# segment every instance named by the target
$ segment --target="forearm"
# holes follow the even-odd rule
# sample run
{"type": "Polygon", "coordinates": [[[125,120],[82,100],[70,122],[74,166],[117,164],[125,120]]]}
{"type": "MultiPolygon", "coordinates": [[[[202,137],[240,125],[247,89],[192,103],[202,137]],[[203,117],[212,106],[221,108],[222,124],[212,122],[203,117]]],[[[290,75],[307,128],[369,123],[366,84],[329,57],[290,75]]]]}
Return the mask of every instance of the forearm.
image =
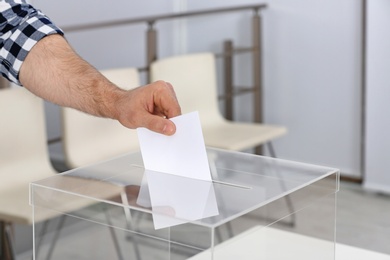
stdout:
{"type": "Polygon", "coordinates": [[[75,53],[63,37],[59,35],[51,35],[42,39],[35,45],[27,56],[20,70],[19,78],[21,83],[28,89],[35,94],[58,105],[71,107],[93,115],[113,118],[117,119],[117,113],[114,106],[117,101],[124,90],[119,89],[105,78],[93,67],[75,53]]]}
{"type": "Polygon", "coordinates": [[[61,35],[50,35],[39,41],[28,54],[20,70],[19,77],[20,82],[28,89],[35,94],[58,105],[71,107],[93,115],[116,119],[125,126],[129,128],[146,127],[157,132],[169,135],[175,133],[175,125],[168,119],[181,113],[172,85],[163,81],[154,82],[148,85],[139,87],[130,91],[123,90],[113,84],[94,68],[75,53],[61,35]]]}

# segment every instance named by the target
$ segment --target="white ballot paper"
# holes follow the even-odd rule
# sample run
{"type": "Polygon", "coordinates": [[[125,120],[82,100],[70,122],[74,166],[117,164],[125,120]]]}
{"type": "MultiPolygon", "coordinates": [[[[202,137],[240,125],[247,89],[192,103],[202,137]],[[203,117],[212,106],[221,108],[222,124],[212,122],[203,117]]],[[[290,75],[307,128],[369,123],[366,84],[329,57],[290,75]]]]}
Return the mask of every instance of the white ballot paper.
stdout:
{"type": "Polygon", "coordinates": [[[142,155],[145,169],[160,172],[196,179],[211,181],[211,177],[206,150],[203,137],[199,116],[198,112],[192,112],[170,119],[176,126],[176,133],[172,136],[166,136],[149,130],[145,128],[138,128],[137,131],[142,155]]]}
{"type": "Polygon", "coordinates": [[[145,168],[145,172],[137,202],[139,205],[152,207],[154,225],[156,229],[168,227],[193,221],[212,216],[218,215],[218,209],[209,167],[208,160],[201,127],[198,112],[194,112],[170,119],[176,124],[176,133],[172,136],[167,136],[153,132],[144,128],[137,129],[140,146],[145,168]]]}

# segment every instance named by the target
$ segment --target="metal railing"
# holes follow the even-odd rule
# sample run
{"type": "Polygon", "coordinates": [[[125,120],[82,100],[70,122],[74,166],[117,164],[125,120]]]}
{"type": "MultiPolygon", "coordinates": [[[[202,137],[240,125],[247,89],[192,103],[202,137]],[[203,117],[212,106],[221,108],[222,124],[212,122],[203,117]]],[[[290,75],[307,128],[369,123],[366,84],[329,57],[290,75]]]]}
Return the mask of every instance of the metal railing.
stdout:
{"type": "Polygon", "coordinates": [[[257,4],[255,5],[246,5],[233,7],[213,9],[186,12],[152,16],[98,23],[65,27],[61,28],[66,32],[74,32],[86,30],[91,30],[124,25],[145,23],[149,26],[146,32],[146,66],[139,69],[148,73],[151,63],[158,58],[157,47],[157,43],[158,39],[155,24],[160,21],[181,18],[187,18],[197,16],[211,15],[248,10],[253,10],[253,15],[251,28],[252,32],[252,46],[248,47],[240,48],[234,46],[232,41],[225,41],[223,44],[224,53],[216,54],[217,57],[223,58],[224,62],[224,94],[219,97],[225,102],[225,117],[230,120],[233,120],[233,100],[234,96],[250,92],[254,93],[254,108],[253,106],[254,122],[263,122],[262,109],[262,82],[261,41],[261,22],[260,10],[266,8],[267,4],[257,4]],[[233,65],[234,55],[242,52],[252,52],[253,85],[248,87],[235,88],[233,84],[233,65]]]}

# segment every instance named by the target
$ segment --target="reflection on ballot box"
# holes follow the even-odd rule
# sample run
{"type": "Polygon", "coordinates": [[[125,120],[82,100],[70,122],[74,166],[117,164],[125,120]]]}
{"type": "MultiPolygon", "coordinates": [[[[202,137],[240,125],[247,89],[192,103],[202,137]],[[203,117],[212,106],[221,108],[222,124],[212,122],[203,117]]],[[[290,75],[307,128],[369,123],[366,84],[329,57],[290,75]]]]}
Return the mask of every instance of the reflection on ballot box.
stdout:
{"type": "Polygon", "coordinates": [[[137,202],[139,205],[152,208],[153,221],[156,229],[165,228],[213,216],[218,215],[218,210],[213,183],[209,181],[200,180],[147,170],[146,169],[141,186],[137,202]]]}

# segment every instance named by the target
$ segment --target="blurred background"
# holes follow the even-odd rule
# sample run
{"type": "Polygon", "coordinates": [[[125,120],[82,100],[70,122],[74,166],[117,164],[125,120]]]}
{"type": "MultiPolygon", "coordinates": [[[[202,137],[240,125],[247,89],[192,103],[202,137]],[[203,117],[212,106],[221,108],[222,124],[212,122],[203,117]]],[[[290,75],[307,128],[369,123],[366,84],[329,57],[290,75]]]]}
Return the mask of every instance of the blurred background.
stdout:
{"type": "MultiPolygon", "coordinates": [[[[262,21],[261,39],[262,47],[263,119],[265,123],[281,125],[287,128],[288,134],[274,141],[274,147],[279,158],[333,167],[340,169],[343,182],[340,194],[341,211],[363,207],[360,203],[370,204],[379,201],[378,208],[361,209],[368,214],[365,221],[375,225],[375,221],[382,222],[382,238],[390,238],[389,220],[390,216],[390,173],[390,138],[386,137],[390,130],[390,120],[387,112],[390,108],[390,35],[388,31],[390,24],[390,2],[386,0],[270,0],[266,1],[234,0],[191,1],[184,0],[136,1],[117,0],[113,1],[91,0],[46,1],[42,0],[32,0],[33,5],[48,15],[58,26],[62,27],[69,42],[80,55],[98,69],[125,67],[144,67],[146,63],[146,40],[147,22],[75,31],[71,29],[77,26],[174,13],[266,3],[267,7],[260,10],[262,21]]],[[[251,22],[253,10],[242,11],[159,21],[153,25],[158,32],[158,58],[197,52],[222,52],[224,40],[232,40],[235,46],[249,46],[251,42],[251,22]]],[[[242,53],[235,60],[234,83],[238,85],[249,85],[252,79],[252,62],[250,54],[242,53]]],[[[237,96],[234,100],[234,121],[253,122],[253,97],[249,94],[237,96]]],[[[46,103],[48,139],[52,140],[61,137],[59,110],[55,105],[46,103]]],[[[53,162],[62,162],[61,142],[50,145],[50,154],[53,162]]],[[[349,243],[390,254],[389,248],[370,246],[363,240],[349,243]]],[[[338,225],[346,224],[355,213],[339,220],[338,225]]],[[[354,233],[344,229],[345,237],[357,237],[354,233]]],[[[20,242],[18,250],[23,251],[27,246],[20,242]]],[[[219,92],[223,91],[222,80],[219,80],[219,92]]],[[[222,65],[218,60],[219,71],[222,65]]],[[[225,109],[221,101],[221,110],[225,109]]],[[[146,83],[145,75],[142,83],[146,83]]]]}
{"type": "MultiPolygon", "coordinates": [[[[286,126],[289,134],[274,143],[278,157],[340,168],[344,176],[362,179],[361,162],[364,158],[367,165],[365,176],[365,186],[390,192],[390,175],[386,174],[390,142],[384,135],[390,128],[389,121],[386,117],[386,96],[390,90],[386,87],[386,55],[389,51],[386,45],[386,33],[382,32],[386,26],[379,12],[389,6],[385,0],[380,7],[380,1],[373,1],[369,9],[376,14],[369,17],[367,68],[366,129],[366,151],[363,156],[361,152],[362,68],[362,5],[360,1],[307,0],[289,1],[267,1],[268,6],[260,12],[263,19],[262,42],[263,46],[264,104],[264,122],[286,126]]],[[[251,42],[251,26],[252,10],[160,21],[154,24],[158,31],[158,58],[180,54],[211,51],[221,53],[224,40],[231,39],[237,46],[249,46],[251,42]]],[[[264,3],[257,1],[221,1],[201,2],[172,0],[138,2],[119,0],[114,2],[85,0],[81,2],[73,0],[64,2],[34,0],[34,5],[42,10],[62,28],[73,26],[164,14],[223,7],[264,3]]],[[[79,54],[97,68],[102,69],[131,66],[142,67],[146,65],[146,23],[140,23],[66,33],[66,37],[79,54]]],[[[250,54],[237,55],[235,77],[237,84],[246,85],[251,81],[251,63],[250,54]]],[[[236,102],[235,120],[252,121],[252,98],[250,94],[237,97],[236,102]]],[[[49,138],[59,135],[54,120],[49,120],[49,138]]]]}

